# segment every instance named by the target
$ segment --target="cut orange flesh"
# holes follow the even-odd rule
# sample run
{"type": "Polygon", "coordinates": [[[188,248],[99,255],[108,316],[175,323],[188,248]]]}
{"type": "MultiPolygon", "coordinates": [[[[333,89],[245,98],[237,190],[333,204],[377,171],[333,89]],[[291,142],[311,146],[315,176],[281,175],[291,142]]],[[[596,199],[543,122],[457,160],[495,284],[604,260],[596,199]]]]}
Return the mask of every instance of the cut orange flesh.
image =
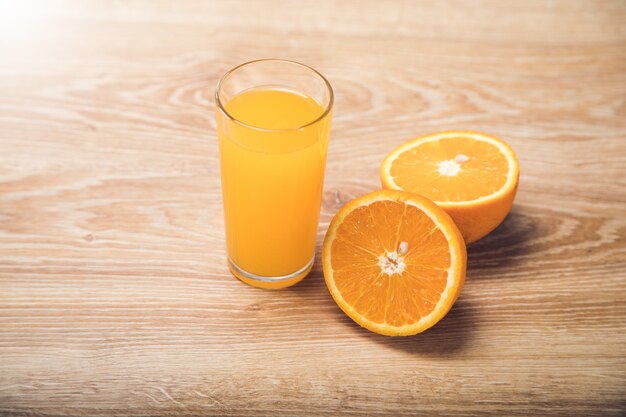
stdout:
{"type": "Polygon", "coordinates": [[[450,131],[417,138],[398,147],[387,156],[381,166],[381,177],[383,188],[402,190],[422,195],[432,200],[441,207],[453,218],[465,239],[467,244],[484,237],[502,222],[510,210],[516,193],[519,177],[519,165],[514,152],[504,141],[481,133],[464,131],[450,131]]]}
{"type": "Polygon", "coordinates": [[[340,308],[358,324],[376,333],[392,336],[417,334],[433,326],[449,311],[462,289],[466,268],[466,250],[462,236],[453,221],[442,209],[426,198],[402,191],[382,190],[362,196],[346,204],[333,219],[326,234],[323,247],[323,266],[326,283],[332,296],[340,308]]]}

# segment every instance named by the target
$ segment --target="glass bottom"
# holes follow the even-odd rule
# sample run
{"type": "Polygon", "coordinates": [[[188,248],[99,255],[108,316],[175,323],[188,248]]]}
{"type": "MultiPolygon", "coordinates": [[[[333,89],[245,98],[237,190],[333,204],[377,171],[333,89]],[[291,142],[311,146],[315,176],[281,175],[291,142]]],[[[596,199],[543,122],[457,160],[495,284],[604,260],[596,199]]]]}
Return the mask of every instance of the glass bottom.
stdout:
{"type": "Polygon", "coordinates": [[[229,257],[228,260],[229,269],[234,276],[245,283],[255,287],[269,289],[279,289],[291,286],[299,282],[311,271],[314,261],[314,257],[302,268],[290,274],[286,275],[273,277],[257,275],[244,270],[235,264],[229,257]]]}

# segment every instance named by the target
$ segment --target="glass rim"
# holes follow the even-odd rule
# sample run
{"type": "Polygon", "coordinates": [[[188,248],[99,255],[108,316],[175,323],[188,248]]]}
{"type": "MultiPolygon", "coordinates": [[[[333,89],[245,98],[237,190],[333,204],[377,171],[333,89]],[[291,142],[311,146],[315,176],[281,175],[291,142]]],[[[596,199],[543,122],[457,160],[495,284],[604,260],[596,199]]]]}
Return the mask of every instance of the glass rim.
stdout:
{"type": "Polygon", "coordinates": [[[317,70],[307,65],[292,60],[276,58],[266,58],[262,59],[258,59],[245,62],[234,67],[225,73],[218,82],[215,92],[215,102],[218,109],[233,122],[247,128],[267,132],[279,132],[298,131],[315,124],[326,117],[330,112],[334,103],[334,93],[330,82],[317,70]],[[319,77],[324,83],[329,93],[329,99],[324,111],[320,116],[313,120],[297,127],[282,129],[270,129],[248,124],[232,116],[225,108],[220,98],[220,91],[225,80],[236,71],[245,66],[261,62],[267,62],[269,61],[287,63],[296,65],[311,71],[319,77]]]}

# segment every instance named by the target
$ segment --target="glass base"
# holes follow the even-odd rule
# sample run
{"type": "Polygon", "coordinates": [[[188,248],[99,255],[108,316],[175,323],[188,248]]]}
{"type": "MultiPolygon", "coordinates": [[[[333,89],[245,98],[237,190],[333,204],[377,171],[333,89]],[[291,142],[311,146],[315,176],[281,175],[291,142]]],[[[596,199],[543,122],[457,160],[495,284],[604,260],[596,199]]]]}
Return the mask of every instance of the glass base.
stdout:
{"type": "Polygon", "coordinates": [[[287,275],[273,277],[257,275],[244,270],[238,266],[228,257],[228,261],[229,269],[234,276],[245,283],[255,287],[269,289],[279,289],[291,286],[299,282],[311,271],[314,261],[314,256],[304,267],[299,270],[287,275]]]}

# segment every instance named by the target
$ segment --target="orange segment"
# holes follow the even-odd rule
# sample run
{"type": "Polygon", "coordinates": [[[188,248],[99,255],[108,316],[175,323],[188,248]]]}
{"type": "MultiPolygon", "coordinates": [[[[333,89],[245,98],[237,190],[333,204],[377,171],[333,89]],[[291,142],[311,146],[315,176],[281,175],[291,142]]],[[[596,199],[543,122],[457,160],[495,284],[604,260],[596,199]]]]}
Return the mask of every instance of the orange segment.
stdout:
{"type": "Polygon", "coordinates": [[[381,166],[381,176],[383,188],[407,191],[425,196],[444,208],[457,224],[467,243],[477,240],[489,233],[502,222],[511,208],[516,191],[519,177],[519,165],[513,150],[502,140],[481,133],[464,131],[450,131],[417,138],[398,147],[387,156],[381,166]]]}
{"type": "Polygon", "coordinates": [[[367,329],[385,335],[412,335],[425,330],[433,325],[447,313],[459,294],[465,277],[466,259],[465,244],[455,224],[445,212],[429,200],[406,192],[384,190],[371,193],[351,201],[338,212],[327,231],[323,247],[323,268],[327,285],[338,306],[355,321],[367,329]]]}

